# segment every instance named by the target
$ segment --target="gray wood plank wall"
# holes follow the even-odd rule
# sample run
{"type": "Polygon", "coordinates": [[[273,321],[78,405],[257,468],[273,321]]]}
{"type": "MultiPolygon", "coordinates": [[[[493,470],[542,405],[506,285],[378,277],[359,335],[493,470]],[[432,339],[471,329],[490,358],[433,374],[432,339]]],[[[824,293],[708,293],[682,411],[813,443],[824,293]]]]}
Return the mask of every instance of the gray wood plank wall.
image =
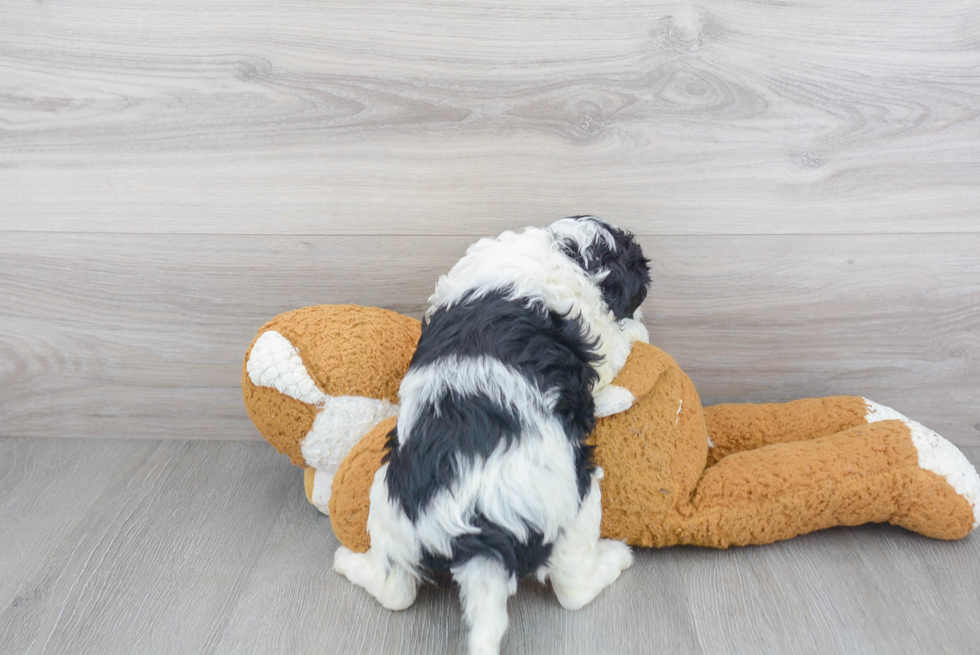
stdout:
{"type": "Polygon", "coordinates": [[[645,309],[652,335],[690,372],[707,402],[776,400],[841,393],[861,393],[924,421],[959,445],[980,443],[980,2],[563,2],[306,2],[295,0],[39,3],[11,0],[0,13],[0,436],[258,439],[242,410],[237,387],[241,353],[260,324],[278,312],[312,303],[353,302],[389,307],[418,316],[434,281],[478,237],[575,213],[596,213],[636,231],[654,262],[655,285],[645,309]]]}

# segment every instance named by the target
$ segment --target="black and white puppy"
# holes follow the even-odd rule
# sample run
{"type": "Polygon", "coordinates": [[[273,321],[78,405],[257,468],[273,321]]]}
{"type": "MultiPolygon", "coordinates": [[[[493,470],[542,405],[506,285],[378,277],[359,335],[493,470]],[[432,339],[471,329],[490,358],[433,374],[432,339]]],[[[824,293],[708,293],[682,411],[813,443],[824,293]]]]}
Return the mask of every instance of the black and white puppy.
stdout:
{"type": "Polygon", "coordinates": [[[632,564],[631,552],[624,543],[599,538],[601,469],[594,467],[585,440],[599,415],[621,412],[633,403],[630,392],[610,384],[628,357],[633,341],[649,339],[636,314],[649,286],[648,262],[632,235],[592,216],[565,218],[546,228],[532,228],[478,241],[436,286],[412,363],[400,387],[401,405],[397,425],[389,436],[389,453],[372,484],[368,525],[372,547],[363,555],[339,548],[333,568],[367,590],[389,609],[405,609],[414,602],[419,582],[428,571],[449,570],[460,589],[471,654],[497,653],[508,622],[506,604],[520,577],[534,572],[542,582],[550,579],[560,603],[571,610],[584,606],[632,564]]]}

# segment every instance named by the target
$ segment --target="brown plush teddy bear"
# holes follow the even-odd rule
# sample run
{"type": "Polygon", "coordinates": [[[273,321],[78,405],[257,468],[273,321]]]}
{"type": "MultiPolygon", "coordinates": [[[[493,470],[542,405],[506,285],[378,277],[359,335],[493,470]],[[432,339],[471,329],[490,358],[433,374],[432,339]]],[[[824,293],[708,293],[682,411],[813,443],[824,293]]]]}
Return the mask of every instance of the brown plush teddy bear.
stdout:
{"type": "MultiPolygon", "coordinates": [[[[644,547],[686,544],[715,547],[768,543],[831,526],[887,521],[930,537],[946,539],[964,538],[980,521],[980,476],[960,451],[938,434],[890,409],[863,398],[846,396],[800,400],[782,404],[730,404],[703,408],[693,383],[670,356],[653,346],[638,342],[614,383],[633,394],[631,408],[599,420],[591,438],[597,464],[603,468],[601,536],[644,547]]],[[[396,422],[398,385],[406,372],[422,328],[417,320],[379,308],[321,305],[281,314],[263,327],[245,355],[242,385],[247,412],[265,438],[306,470],[307,498],[329,516],[339,540],[352,551],[365,552],[370,543],[366,528],[371,483],[384,455],[385,438],[396,422]]]]}

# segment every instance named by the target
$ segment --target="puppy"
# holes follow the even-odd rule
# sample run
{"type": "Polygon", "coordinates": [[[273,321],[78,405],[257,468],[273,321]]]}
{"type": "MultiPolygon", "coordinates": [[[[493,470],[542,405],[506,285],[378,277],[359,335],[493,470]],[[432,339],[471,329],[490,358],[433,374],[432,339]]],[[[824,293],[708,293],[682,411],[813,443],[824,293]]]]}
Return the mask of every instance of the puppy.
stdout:
{"type": "Polygon", "coordinates": [[[365,589],[391,610],[405,609],[414,602],[420,580],[430,571],[450,571],[460,590],[470,654],[497,653],[508,623],[506,605],[520,578],[534,572],[542,583],[549,579],[560,603],[570,610],[584,606],[631,565],[632,556],[626,544],[599,538],[601,470],[593,465],[585,439],[594,427],[596,414],[628,409],[633,396],[610,383],[628,358],[632,342],[649,338],[636,314],[649,286],[648,262],[631,234],[591,216],[579,216],[477,242],[437,285],[426,314],[418,348],[400,388],[401,409],[395,429],[389,435],[387,458],[372,482],[368,525],[372,546],[365,555],[338,548],[333,568],[365,589]]]}

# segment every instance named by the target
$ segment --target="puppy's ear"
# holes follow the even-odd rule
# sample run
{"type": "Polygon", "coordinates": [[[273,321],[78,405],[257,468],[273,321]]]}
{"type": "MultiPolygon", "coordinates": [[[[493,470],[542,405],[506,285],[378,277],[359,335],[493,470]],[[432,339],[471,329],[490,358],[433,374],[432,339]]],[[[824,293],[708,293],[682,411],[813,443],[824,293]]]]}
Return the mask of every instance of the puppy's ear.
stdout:
{"type": "Polygon", "coordinates": [[[614,250],[611,226],[597,217],[589,215],[568,216],[554,223],[549,228],[561,252],[592,276],[597,275],[601,270],[603,253],[614,250]]]}
{"type": "Polygon", "coordinates": [[[649,261],[644,255],[641,248],[631,234],[617,228],[610,228],[616,247],[599,258],[601,262],[601,268],[608,272],[598,283],[604,300],[609,308],[618,320],[631,317],[646,298],[650,282],[649,261]]]}
{"type": "Polygon", "coordinates": [[[575,240],[565,237],[557,239],[556,243],[560,251],[566,256],[574,262],[581,268],[589,272],[589,267],[586,262],[587,261],[582,247],[575,240]]]}
{"type": "Polygon", "coordinates": [[[574,216],[557,221],[551,228],[557,245],[565,255],[593,277],[600,290],[604,301],[618,320],[630,317],[645,299],[650,280],[649,273],[649,263],[632,234],[594,216],[574,216]]]}

